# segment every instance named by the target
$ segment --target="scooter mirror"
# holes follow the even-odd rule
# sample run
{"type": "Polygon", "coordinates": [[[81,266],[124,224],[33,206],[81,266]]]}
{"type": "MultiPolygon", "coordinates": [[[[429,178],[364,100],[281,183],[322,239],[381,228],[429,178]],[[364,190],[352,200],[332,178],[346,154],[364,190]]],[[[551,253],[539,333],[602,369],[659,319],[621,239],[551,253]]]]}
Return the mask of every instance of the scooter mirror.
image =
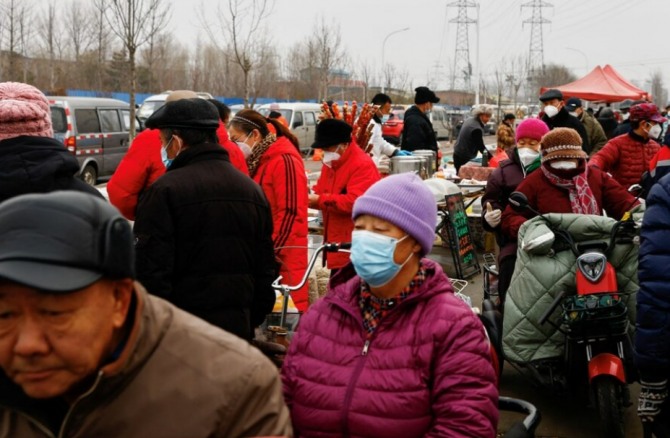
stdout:
{"type": "Polygon", "coordinates": [[[512,209],[518,212],[523,211],[528,208],[528,200],[525,194],[516,191],[511,193],[508,200],[510,205],[511,205],[512,209]]]}

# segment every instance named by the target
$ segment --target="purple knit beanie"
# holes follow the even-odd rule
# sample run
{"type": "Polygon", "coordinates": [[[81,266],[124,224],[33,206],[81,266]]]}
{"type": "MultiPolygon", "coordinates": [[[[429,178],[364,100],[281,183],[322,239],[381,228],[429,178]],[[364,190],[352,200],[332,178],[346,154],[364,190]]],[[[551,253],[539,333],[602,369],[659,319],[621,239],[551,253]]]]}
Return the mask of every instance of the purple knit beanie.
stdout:
{"type": "Polygon", "coordinates": [[[549,131],[549,127],[541,119],[535,118],[529,118],[524,120],[517,126],[516,131],[516,138],[517,143],[521,138],[528,138],[540,141],[543,136],[549,131]]]}
{"type": "Polygon", "coordinates": [[[431,251],[435,237],[435,228],[437,221],[437,204],[431,191],[418,176],[413,173],[403,173],[388,176],[375,183],[361,196],[354,203],[352,216],[354,220],[359,216],[367,214],[383,219],[397,226],[413,237],[422,247],[422,257],[431,251]]]}
{"type": "Polygon", "coordinates": [[[2,82],[0,86],[0,140],[21,136],[21,135],[47,137],[53,137],[50,107],[46,98],[42,92],[31,85],[15,82],[2,82]]]}

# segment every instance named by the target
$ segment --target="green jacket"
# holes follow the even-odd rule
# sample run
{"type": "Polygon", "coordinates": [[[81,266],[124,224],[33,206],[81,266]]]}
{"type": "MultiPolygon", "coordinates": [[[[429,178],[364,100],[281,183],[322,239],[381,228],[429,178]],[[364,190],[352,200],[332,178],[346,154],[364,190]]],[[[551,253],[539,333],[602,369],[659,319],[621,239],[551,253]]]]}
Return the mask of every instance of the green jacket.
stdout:
{"type": "MultiPolygon", "coordinates": [[[[515,270],[507,294],[505,305],[503,327],[503,349],[505,357],[512,362],[525,363],[542,359],[560,357],[563,353],[564,336],[548,323],[540,325],[539,320],[561,290],[575,291],[576,257],[570,250],[559,251],[554,254],[531,254],[522,249],[525,243],[538,234],[540,227],[546,227],[545,223],[539,216],[524,223],[519,232],[519,245],[515,270]]],[[[611,252],[609,259],[616,271],[619,291],[626,293],[629,317],[634,326],[636,294],[638,290],[637,271],[638,244],[618,244],[611,252]]],[[[591,240],[609,240],[611,230],[616,220],[601,216],[569,214],[549,214],[545,216],[553,223],[561,222],[561,228],[570,232],[576,242],[591,240]]],[[[561,311],[560,305],[549,319],[556,321],[561,311]]]]}

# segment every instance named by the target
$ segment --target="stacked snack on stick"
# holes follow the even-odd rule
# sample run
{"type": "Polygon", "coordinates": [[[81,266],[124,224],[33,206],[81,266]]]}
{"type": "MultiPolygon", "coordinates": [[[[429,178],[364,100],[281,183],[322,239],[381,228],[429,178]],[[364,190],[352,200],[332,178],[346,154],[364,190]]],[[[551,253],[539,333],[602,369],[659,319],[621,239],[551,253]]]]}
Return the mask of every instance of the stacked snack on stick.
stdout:
{"type": "Polygon", "coordinates": [[[360,147],[369,153],[373,146],[369,142],[372,132],[372,127],[369,122],[379,107],[375,105],[364,104],[357,119],[356,114],[358,110],[358,105],[356,101],[352,101],[351,106],[348,101],[344,101],[341,113],[337,103],[333,103],[330,107],[326,102],[322,103],[321,113],[319,119],[335,118],[346,122],[353,127],[352,137],[360,147]]]}

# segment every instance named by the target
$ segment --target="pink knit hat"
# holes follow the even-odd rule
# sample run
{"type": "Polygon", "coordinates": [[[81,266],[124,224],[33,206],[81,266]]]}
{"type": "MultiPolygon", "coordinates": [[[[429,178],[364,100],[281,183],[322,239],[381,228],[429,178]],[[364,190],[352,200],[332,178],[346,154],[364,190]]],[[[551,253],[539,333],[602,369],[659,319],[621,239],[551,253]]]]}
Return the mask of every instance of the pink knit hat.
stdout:
{"type": "Polygon", "coordinates": [[[517,126],[516,133],[516,142],[523,138],[528,138],[540,141],[543,136],[549,131],[549,129],[545,122],[540,119],[536,118],[529,118],[524,120],[517,126]]]}
{"type": "Polygon", "coordinates": [[[43,93],[31,85],[15,82],[2,82],[0,86],[0,140],[26,135],[30,136],[53,137],[53,133],[49,103],[43,93]]]}

